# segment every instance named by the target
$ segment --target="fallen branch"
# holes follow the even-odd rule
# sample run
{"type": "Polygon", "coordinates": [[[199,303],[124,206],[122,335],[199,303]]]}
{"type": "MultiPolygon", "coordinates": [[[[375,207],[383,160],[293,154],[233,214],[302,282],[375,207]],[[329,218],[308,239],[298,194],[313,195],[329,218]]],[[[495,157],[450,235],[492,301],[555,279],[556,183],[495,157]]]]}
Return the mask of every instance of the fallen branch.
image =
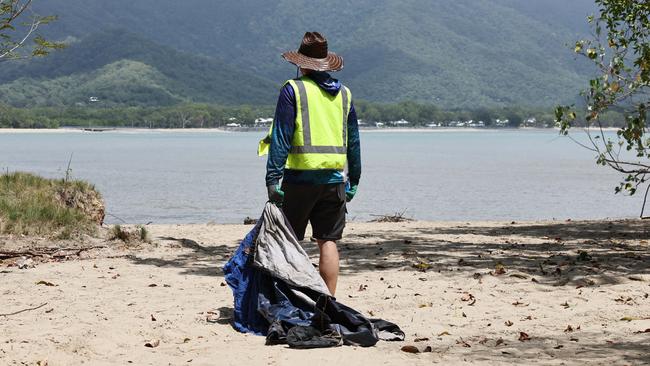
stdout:
{"type": "Polygon", "coordinates": [[[26,252],[0,252],[0,259],[8,259],[21,257],[26,256],[33,257],[42,256],[45,254],[25,251],[26,252]]]}
{"type": "Polygon", "coordinates": [[[413,221],[413,219],[405,217],[405,214],[407,210],[403,210],[405,211],[395,213],[394,215],[375,215],[371,214],[370,216],[377,217],[376,219],[371,220],[371,222],[380,222],[378,223],[387,222],[391,222],[395,223],[396,222],[413,221]]]}
{"type": "Polygon", "coordinates": [[[78,248],[54,248],[48,251],[34,252],[30,251],[10,252],[4,252],[0,251],[0,259],[7,259],[23,257],[39,257],[50,256],[59,257],[69,255],[67,254],[57,254],[63,252],[75,252],[75,255],[79,256],[82,252],[95,249],[103,249],[107,246],[92,246],[94,247],[78,248]]]}
{"type": "Polygon", "coordinates": [[[19,314],[24,312],[36,310],[48,304],[47,302],[33,308],[29,308],[18,311],[11,313],[4,314],[0,314],[0,316],[5,316],[5,317],[19,314]]]}

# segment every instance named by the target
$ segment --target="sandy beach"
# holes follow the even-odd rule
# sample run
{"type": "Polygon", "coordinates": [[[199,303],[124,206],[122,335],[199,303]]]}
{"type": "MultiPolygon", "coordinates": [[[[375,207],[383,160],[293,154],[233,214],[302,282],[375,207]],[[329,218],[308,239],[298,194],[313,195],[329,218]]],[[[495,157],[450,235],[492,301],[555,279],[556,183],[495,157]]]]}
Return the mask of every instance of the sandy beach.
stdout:
{"type": "MultiPolygon", "coordinates": [[[[349,223],[344,240],[340,244],[342,270],[337,299],[371,317],[380,317],[399,324],[406,333],[407,341],[394,343],[381,342],[373,348],[344,347],[318,350],[293,350],[283,346],[265,346],[263,337],[241,334],[231,328],[232,296],[223,279],[221,268],[251,225],[170,225],[149,227],[153,242],[134,245],[89,238],[65,243],[1,236],[0,245],[5,252],[29,251],[37,255],[54,244],[67,249],[34,258],[34,263],[2,253],[0,265],[0,365],[282,365],[429,365],[436,362],[447,364],[640,365],[650,361],[650,225],[642,220],[625,221],[545,222],[500,223],[488,222],[458,223],[408,222],[400,223],[349,223]],[[423,351],[428,345],[432,351],[411,355],[400,350],[409,344],[423,351]]],[[[317,264],[315,246],[307,240],[304,246],[317,264]]]]}

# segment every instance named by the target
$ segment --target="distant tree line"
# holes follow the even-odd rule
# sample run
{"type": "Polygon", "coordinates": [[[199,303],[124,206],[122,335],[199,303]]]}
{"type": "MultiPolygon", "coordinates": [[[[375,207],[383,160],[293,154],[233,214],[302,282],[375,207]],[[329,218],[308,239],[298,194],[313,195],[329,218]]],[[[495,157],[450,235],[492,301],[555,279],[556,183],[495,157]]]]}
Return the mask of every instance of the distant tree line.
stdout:
{"type": "MultiPolygon", "coordinates": [[[[0,127],[23,128],[55,128],[64,126],[97,127],[180,128],[210,128],[223,127],[233,123],[245,127],[254,126],[257,118],[273,118],[274,106],[224,106],[209,104],[183,104],[174,106],[156,107],[129,107],[95,108],[86,106],[64,107],[16,108],[0,104],[0,127]]],[[[455,122],[482,121],[485,127],[555,127],[553,109],[516,107],[504,108],[478,108],[473,110],[457,109],[442,109],[434,105],[421,103],[407,102],[392,104],[382,104],[357,101],[355,105],[358,117],[366,126],[373,126],[379,121],[390,127],[391,122],[402,120],[408,121],[411,127],[425,126],[432,123],[447,127],[455,122]]],[[[611,111],[600,118],[605,126],[619,126],[625,121],[620,113],[611,111]]],[[[580,121],[575,122],[580,126],[580,121]]]]}

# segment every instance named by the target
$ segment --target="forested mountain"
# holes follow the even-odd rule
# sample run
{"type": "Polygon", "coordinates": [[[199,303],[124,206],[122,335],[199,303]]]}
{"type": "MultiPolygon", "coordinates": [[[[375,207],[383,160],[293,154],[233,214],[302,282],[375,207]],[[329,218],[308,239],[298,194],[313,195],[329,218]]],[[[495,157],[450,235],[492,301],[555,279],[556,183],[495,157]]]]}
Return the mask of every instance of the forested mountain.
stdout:
{"type": "MultiPolygon", "coordinates": [[[[224,92],[218,89],[207,94],[207,88],[191,93],[188,89],[166,90],[174,96],[193,99],[198,95],[210,95],[215,100],[226,100],[238,103],[257,103],[269,92],[266,86],[258,88],[254,81],[240,78],[242,74],[272,80],[276,88],[296,71],[279,57],[281,52],[296,48],[304,30],[319,30],[330,39],[330,48],[345,57],[346,67],[339,75],[352,89],[356,98],[384,102],[414,100],[434,103],[444,108],[469,108],[517,105],[544,106],[575,100],[588,70],[584,63],[576,62],[568,46],[587,31],[585,17],[596,9],[592,0],[435,0],[369,0],[316,2],[304,0],[280,0],[271,2],[260,0],[221,1],[205,0],[37,0],[35,4],[38,13],[59,15],[60,20],[49,26],[44,33],[58,39],[79,40],[96,31],[119,28],[175,49],[212,58],[211,62],[224,64],[219,70],[202,74],[226,84],[235,83],[251,90],[219,99],[213,97],[224,92]]],[[[150,78],[171,87],[180,82],[177,76],[154,65],[160,55],[153,46],[142,49],[138,58],[131,53],[129,59],[150,67],[150,78]],[[152,76],[157,70],[162,76],[152,76]]],[[[79,72],[106,74],[106,62],[93,69],[84,67],[85,60],[69,57],[69,68],[80,67],[79,72]]],[[[65,75],[45,72],[37,75],[49,79],[65,75]]],[[[175,57],[164,61],[170,68],[174,68],[175,57]]],[[[15,75],[34,77],[30,72],[11,72],[15,75]]],[[[0,80],[7,80],[7,71],[0,70],[0,80]]],[[[60,54],[75,52],[76,45],[60,54]]],[[[135,68],[133,63],[116,66],[135,68]]],[[[193,69],[186,64],[184,70],[193,69]]]]}
{"type": "Polygon", "coordinates": [[[18,107],[72,105],[88,101],[90,97],[98,98],[102,106],[125,105],[169,105],[184,102],[206,102],[231,105],[244,103],[269,104],[273,102],[275,86],[269,81],[212,58],[183,53],[121,30],[109,30],[92,35],[47,58],[24,63],[5,63],[0,78],[0,100],[18,107]]]}

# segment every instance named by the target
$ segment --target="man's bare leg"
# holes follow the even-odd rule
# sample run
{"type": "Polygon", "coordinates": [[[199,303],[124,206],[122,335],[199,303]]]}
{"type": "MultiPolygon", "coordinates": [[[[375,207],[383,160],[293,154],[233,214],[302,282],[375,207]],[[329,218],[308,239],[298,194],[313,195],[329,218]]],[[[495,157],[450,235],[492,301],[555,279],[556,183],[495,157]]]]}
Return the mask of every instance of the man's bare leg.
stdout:
{"type": "Polygon", "coordinates": [[[337,249],[336,242],[333,241],[317,240],[320,252],[319,263],[319,272],[330,292],[333,297],[336,290],[339,271],[339,254],[337,249]]]}

